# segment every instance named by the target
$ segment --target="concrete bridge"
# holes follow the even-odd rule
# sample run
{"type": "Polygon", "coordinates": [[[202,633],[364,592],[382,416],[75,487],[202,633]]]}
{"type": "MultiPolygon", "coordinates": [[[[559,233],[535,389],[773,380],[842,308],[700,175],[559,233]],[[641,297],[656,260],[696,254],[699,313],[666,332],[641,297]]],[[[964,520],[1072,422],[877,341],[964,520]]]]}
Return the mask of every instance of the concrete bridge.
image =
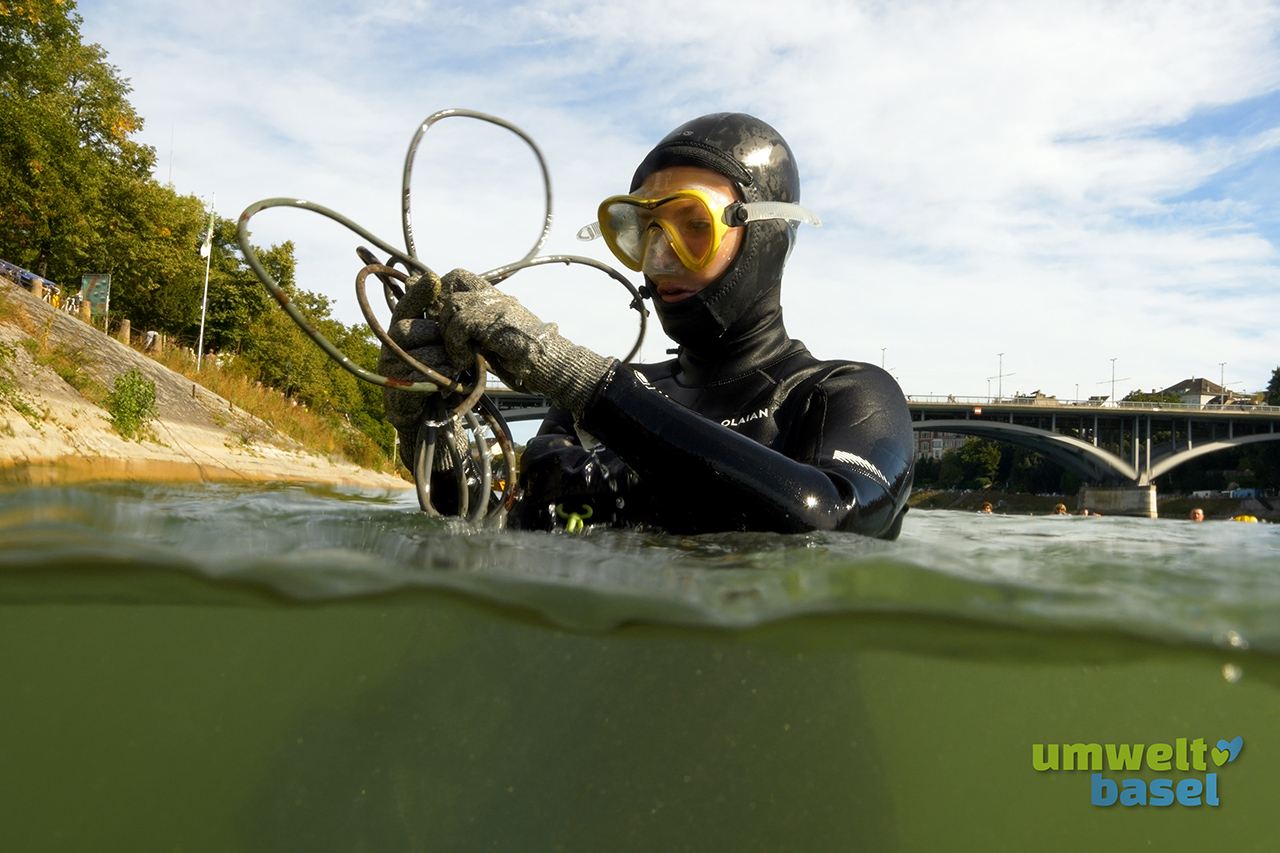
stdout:
{"type": "Polygon", "coordinates": [[[1191,458],[1260,441],[1280,441],[1280,406],[1251,406],[1233,405],[1200,407],[1186,404],[1152,403],[1042,402],[1044,398],[1002,399],[909,396],[908,401],[915,430],[971,435],[1023,446],[1050,458],[1088,483],[1099,485],[1143,486],[1191,458]]]}
{"type": "MultiPolygon", "coordinates": [[[[1061,401],[1042,397],[991,398],[942,396],[907,396],[914,430],[974,436],[1021,446],[1047,457],[1094,488],[1087,496],[1082,489],[1081,503],[1093,502],[1099,510],[1155,516],[1155,478],[1198,456],[1257,442],[1280,441],[1280,406],[1223,405],[1199,406],[1187,404],[1086,401],[1061,401]]],[[[547,413],[548,399],[494,386],[488,392],[508,420],[540,419],[547,413]]]]}
{"type": "Polygon", "coordinates": [[[1026,447],[1054,461],[1086,483],[1078,495],[1078,507],[1129,515],[1156,516],[1155,479],[1192,458],[1252,443],[1280,440],[1280,406],[1225,405],[1197,406],[1189,404],[1083,401],[1060,402],[1049,398],[1008,398],[1004,399],[908,396],[914,430],[970,435],[1026,447]]]}

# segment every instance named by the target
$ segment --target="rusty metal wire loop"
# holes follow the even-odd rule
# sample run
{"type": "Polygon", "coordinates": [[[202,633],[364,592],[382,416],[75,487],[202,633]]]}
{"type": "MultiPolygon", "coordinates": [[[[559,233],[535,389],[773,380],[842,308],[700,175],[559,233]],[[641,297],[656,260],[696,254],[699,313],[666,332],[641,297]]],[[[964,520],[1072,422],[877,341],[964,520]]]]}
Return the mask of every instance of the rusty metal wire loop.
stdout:
{"type": "Polygon", "coordinates": [[[484,393],[488,364],[477,352],[474,384],[469,388],[417,360],[392,340],[375,317],[367,299],[365,280],[372,273],[382,282],[385,302],[393,312],[404,291],[399,285],[418,275],[435,275],[418,257],[413,236],[410,190],[413,163],[423,135],[437,122],[448,117],[472,118],[500,126],[518,135],[533,151],[544,179],[545,212],[542,231],[532,248],[519,260],[480,274],[494,285],[525,269],[550,263],[577,264],[600,270],[624,285],[632,295],[631,307],[640,314],[639,335],[624,361],[630,361],[637,355],[647,329],[647,314],[640,291],[617,270],[594,259],[571,255],[536,256],[548,239],[553,219],[550,177],[544,157],[535,142],[521,129],[498,117],[470,110],[451,109],[435,112],[420,124],[410,144],[403,169],[401,208],[405,251],[397,250],[340,213],[310,201],[288,198],[269,198],[251,204],[240,214],[236,238],[247,262],[274,299],[317,345],[345,369],[364,381],[406,392],[436,395],[430,401],[431,416],[422,420],[415,440],[413,473],[420,507],[430,515],[440,515],[431,499],[431,479],[441,425],[449,425],[450,437],[446,443],[458,484],[458,514],[477,524],[487,518],[493,501],[492,454],[483,433],[491,427],[507,466],[503,494],[496,507],[504,517],[515,501],[515,459],[509,427],[492,401],[484,393]],[[356,251],[365,265],[356,278],[357,298],[366,321],[378,340],[427,380],[410,382],[382,375],[356,365],[314,327],[262,264],[249,241],[249,222],[255,214],[275,206],[307,210],[329,218],[364,238],[388,256],[384,263],[362,245],[356,251]],[[480,478],[474,483],[468,478],[466,460],[453,439],[453,424],[461,420],[475,445],[480,478]],[[446,409],[444,394],[461,395],[462,401],[446,409]],[[398,263],[406,272],[394,268],[398,263]]]}

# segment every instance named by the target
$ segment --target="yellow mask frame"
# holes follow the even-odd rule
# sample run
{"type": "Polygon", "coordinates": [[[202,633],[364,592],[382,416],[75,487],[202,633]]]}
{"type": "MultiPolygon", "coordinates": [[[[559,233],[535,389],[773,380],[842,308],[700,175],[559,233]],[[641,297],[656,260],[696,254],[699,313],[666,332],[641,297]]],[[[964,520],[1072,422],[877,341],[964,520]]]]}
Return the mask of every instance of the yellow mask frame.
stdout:
{"type": "Polygon", "coordinates": [[[732,202],[725,206],[709,192],[695,188],[685,188],[658,198],[623,195],[606,198],[598,208],[596,222],[582,228],[577,235],[579,240],[591,240],[602,236],[611,251],[628,269],[641,272],[650,229],[657,227],[664,233],[681,264],[694,273],[705,269],[714,259],[729,228],[741,226],[753,221],[779,219],[821,226],[821,221],[814,212],[797,204],[782,202],[732,202]]]}

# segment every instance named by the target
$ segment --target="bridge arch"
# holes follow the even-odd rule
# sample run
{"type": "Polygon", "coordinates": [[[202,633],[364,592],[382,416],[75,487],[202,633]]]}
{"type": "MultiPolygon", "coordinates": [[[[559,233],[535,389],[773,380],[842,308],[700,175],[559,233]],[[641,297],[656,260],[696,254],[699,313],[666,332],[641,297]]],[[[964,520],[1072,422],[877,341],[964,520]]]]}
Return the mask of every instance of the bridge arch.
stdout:
{"type": "Polygon", "coordinates": [[[1153,463],[1147,476],[1148,480],[1153,480],[1185,462],[1200,456],[1248,444],[1269,441],[1280,441],[1280,432],[1276,433],[1262,433],[1240,436],[1228,439],[1215,440],[1167,455],[1153,463]]]}
{"type": "Polygon", "coordinates": [[[920,431],[933,431],[976,436],[1025,447],[1043,455],[1087,482],[1122,481],[1136,483],[1140,478],[1139,472],[1126,462],[1107,451],[1076,438],[1032,427],[996,421],[957,419],[917,420],[912,422],[913,429],[920,431]]]}

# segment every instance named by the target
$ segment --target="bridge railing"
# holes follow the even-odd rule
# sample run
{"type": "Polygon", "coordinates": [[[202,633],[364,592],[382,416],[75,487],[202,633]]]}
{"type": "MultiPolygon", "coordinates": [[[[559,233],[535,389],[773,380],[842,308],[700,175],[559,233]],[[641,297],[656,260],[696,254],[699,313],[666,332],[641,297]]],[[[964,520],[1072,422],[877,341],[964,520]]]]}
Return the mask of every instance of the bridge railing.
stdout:
{"type": "Polygon", "coordinates": [[[978,396],[942,395],[906,395],[907,402],[921,404],[953,404],[969,406],[1033,407],[1048,408],[1078,407],[1083,410],[1105,409],[1110,410],[1119,409],[1146,412],[1219,412],[1280,415],[1280,406],[1239,403],[1198,405],[1185,403],[1082,400],[1059,400],[1051,398],[1012,397],[1002,398],[978,396]]]}

